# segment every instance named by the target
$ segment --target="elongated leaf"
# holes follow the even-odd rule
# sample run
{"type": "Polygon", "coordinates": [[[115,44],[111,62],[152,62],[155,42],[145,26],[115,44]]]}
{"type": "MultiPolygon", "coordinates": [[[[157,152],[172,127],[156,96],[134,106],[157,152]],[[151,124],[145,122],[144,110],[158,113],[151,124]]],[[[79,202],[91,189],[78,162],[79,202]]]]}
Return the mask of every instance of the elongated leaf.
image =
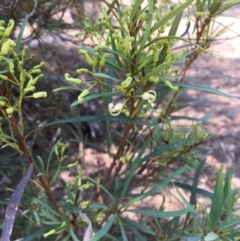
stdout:
{"type": "Polygon", "coordinates": [[[225,236],[227,240],[231,240],[231,241],[236,239],[233,238],[239,238],[240,236],[240,231],[235,231],[237,232],[232,232],[228,234],[223,236],[225,239],[225,236]]]}
{"type": "Polygon", "coordinates": [[[146,161],[150,160],[150,159],[162,154],[163,153],[181,144],[182,142],[183,141],[180,141],[170,144],[164,146],[159,148],[155,151],[152,151],[152,152],[141,159],[141,163],[145,162],[146,161]]]}
{"type": "Polygon", "coordinates": [[[71,86],[64,86],[57,88],[52,91],[55,92],[63,90],[70,90],[81,91],[83,90],[77,87],[71,86]]]}
{"type": "Polygon", "coordinates": [[[107,206],[103,204],[99,203],[94,203],[90,205],[89,208],[91,208],[96,209],[94,208],[100,209],[104,209],[109,210],[111,209],[107,206]]]}
{"type": "Polygon", "coordinates": [[[124,224],[125,223],[129,226],[133,226],[140,230],[142,232],[144,232],[152,235],[156,235],[156,234],[153,230],[149,228],[144,225],[142,225],[139,221],[137,222],[134,221],[126,218],[122,219],[124,220],[124,224]]]}
{"type": "Polygon", "coordinates": [[[201,173],[206,161],[205,160],[201,162],[200,163],[197,168],[194,176],[192,188],[191,193],[190,200],[190,204],[194,206],[195,204],[196,206],[196,200],[197,188],[199,181],[199,180],[201,173]]]}
{"type": "Polygon", "coordinates": [[[144,144],[142,146],[140,150],[136,159],[133,164],[130,168],[130,169],[127,180],[124,183],[124,184],[121,194],[120,201],[121,203],[126,193],[132,179],[135,173],[135,171],[138,166],[138,164],[141,159],[141,158],[149,144],[151,140],[149,139],[147,140],[146,140],[144,144]]]}
{"type": "Polygon", "coordinates": [[[134,1],[134,4],[131,12],[130,19],[130,23],[132,24],[134,20],[135,17],[139,15],[138,13],[139,13],[141,5],[142,4],[144,0],[137,0],[139,1],[134,1]]]}
{"type": "MultiPolygon", "coordinates": [[[[201,172],[205,164],[205,160],[201,162],[200,163],[197,168],[194,176],[191,192],[190,200],[190,204],[194,206],[196,205],[196,200],[197,188],[201,172]]],[[[185,220],[184,227],[186,227],[188,219],[190,218],[190,214],[188,213],[185,220]]]]}
{"type": "Polygon", "coordinates": [[[105,235],[111,227],[117,216],[117,214],[114,214],[109,220],[104,227],[97,232],[91,239],[90,241],[97,241],[105,235]]]}
{"type": "Polygon", "coordinates": [[[109,75],[102,73],[94,73],[93,76],[95,76],[103,78],[110,79],[116,81],[120,81],[120,79],[115,78],[109,75]]]}
{"type": "Polygon", "coordinates": [[[52,229],[53,229],[57,226],[48,226],[46,227],[45,227],[41,229],[40,229],[33,233],[22,239],[21,241],[29,241],[36,240],[36,238],[41,236],[46,233],[52,229]]]}
{"type": "Polygon", "coordinates": [[[141,119],[133,119],[125,117],[120,116],[114,117],[116,116],[106,115],[101,116],[97,115],[93,116],[92,115],[90,116],[81,116],[59,120],[53,122],[40,126],[28,134],[28,135],[35,131],[42,129],[46,127],[57,125],[65,124],[70,123],[76,123],[85,122],[90,121],[88,122],[95,121],[105,121],[125,123],[130,123],[138,125],[154,126],[154,124],[150,121],[144,121],[141,119]]]}
{"type": "Polygon", "coordinates": [[[124,227],[120,218],[117,218],[119,226],[120,226],[120,228],[122,236],[122,241],[128,241],[128,238],[126,233],[124,227]]]}
{"type": "Polygon", "coordinates": [[[69,231],[71,236],[73,240],[74,241],[80,241],[80,239],[78,239],[78,238],[74,232],[72,227],[70,224],[69,231]]]}
{"type": "Polygon", "coordinates": [[[210,218],[209,229],[212,230],[215,228],[216,228],[218,222],[223,210],[223,171],[223,167],[221,167],[218,172],[217,175],[216,180],[213,197],[210,211],[209,218],[210,218]]]}
{"type": "MultiPolygon", "coordinates": [[[[206,189],[197,188],[196,190],[197,194],[210,198],[213,198],[213,193],[210,192],[205,190],[206,189]]],[[[174,182],[174,185],[182,188],[191,192],[192,188],[192,186],[184,183],[174,182]]]]}
{"type": "Polygon", "coordinates": [[[193,211],[193,209],[192,207],[188,207],[188,208],[176,211],[171,211],[167,212],[165,211],[149,210],[143,210],[139,209],[127,210],[129,212],[133,212],[149,216],[153,217],[162,218],[176,217],[181,216],[189,212],[193,211]]]}
{"type": "Polygon", "coordinates": [[[109,197],[112,201],[114,201],[115,204],[117,204],[116,200],[110,192],[103,186],[98,182],[93,179],[89,177],[87,178],[96,185],[99,186],[103,191],[104,189],[104,191],[109,197]]]}
{"type": "Polygon", "coordinates": [[[216,89],[211,88],[206,86],[193,85],[184,83],[174,83],[175,86],[179,86],[186,87],[186,88],[198,90],[214,94],[219,95],[221,96],[229,99],[231,100],[235,99],[233,97],[220,91],[216,89]]]}
{"type": "Polygon", "coordinates": [[[218,228],[218,230],[227,230],[233,227],[237,227],[240,223],[240,218],[236,218],[238,219],[235,219],[227,223],[219,225],[218,228]]]}
{"type": "Polygon", "coordinates": [[[147,74],[146,75],[144,78],[145,79],[147,79],[151,77],[152,76],[157,75],[162,71],[167,69],[171,67],[171,65],[169,64],[163,63],[159,65],[147,74]]]}
{"type": "MultiPolygon", "coordinates": [[[[101,97],[110,96],[115,96],[120,95],[119,92],[112,92],[110,93],[101,93],[91,94],[85,97],[84,98],[84,102],[86,102],[93,99],[101,97]]],[[[72,107],[79,105],[80,105],[77,99],[76,101],[75,101],[71,104],[71,108],[72,107]]]]}
{"type": "Polygon", "coordinates": [[[43,208],[50,213],[59,217],[62,217],[62,215],[54,210],[53,208],[46,203],[41,200],[37,198],[36,199],[37,203],[41,205],[41,208],[43,208]]]}
{"type": "Polygon", "coordinates": [[[167,24],[167,22],[179,14],[191,4],[194,0],[190,0],[188,1],[187,1],[183,4],[177,7],[166,15],[156,24],[152,27],[150,33],[154,33],[153,32],[167,24]]]}
{"type": "Polygon", "coordinates": [[[27,23],[28,19],[28,15],[26,15],[22,23],[20,31],[18,35],[16,46],[16,52],[18,53],[20,49],[22,39],[23,33],[27,23]]]}
{"type": "Polygon", "coordinates": [[[144,47],[146,42],[149,37],[152,24],[153,16],[153,2],[152,0],[148,0],[148,16],[146,30],[145,30],[143,35],[139,40],[140,50],[139,48],[140,52],[144,47]]]}
{"type": "Polygon", "coordinates": [[[145,193],[142,194],[142,193],[137,197],[132,199],[126,203],[122,205],[122,208],[125,208],[136,202],[145,198],[146,197],[154,195],[161,189],[167,185],[172,181],[172,179],[176,178],[178,176],[186,170],[186,168],[185,166],[181,167],[181,168],[174,172],[157,185],[145,193]]]}

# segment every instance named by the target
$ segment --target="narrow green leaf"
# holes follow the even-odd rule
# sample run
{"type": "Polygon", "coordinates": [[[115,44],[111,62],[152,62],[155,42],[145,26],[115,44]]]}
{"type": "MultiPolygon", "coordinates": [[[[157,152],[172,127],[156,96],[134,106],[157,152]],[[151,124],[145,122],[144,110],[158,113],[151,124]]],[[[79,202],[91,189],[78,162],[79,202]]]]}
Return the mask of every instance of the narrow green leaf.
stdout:
{"type": "Polygon", "coordinates": [[[37,198],[35,198],[38,204],[39,203],[42,207],[43,208],[50,213],[59,217],[62,217],[62,215],[54,210],[53,208],[46,203],[41,200],[37,198]]]}
{"type": "Polygon", "coordinates": [[[50,226],[42,228],[31,234],[21,240],[22,241],[29,241],[36,240],[36,238],[41,236],[46,233],[52,229],[53,229],[57,226],[50,226]]]}
{"type": "Polygon", "coordinates": [[[193,85],[184,83],[174,83],[174,86],[179,86],[189,88],[189,89],[193,89],[202,91],[214,94],[219,95],[221,96],[229,99],[231,100],[235,99],[233,97],[220,91],[216,89],[211,88],[206,86],[193,85]]]}
{"type": "Polygon", "coordinates": [[[213,197],[210,212],[209,217],[210,221],[209,226],[209,230],[211,230],[215,229],[218,223],[223,210],[223,169],[222,165],[217,174],[216,180],[213,197]]]}
{"type": "MultiPolygon", "coordinates": [[[[197,194],[207,197],[212,199],[213,197],[213,193],[206,191],[205,189],[197,188],[196,190],[197,194]]],[[[189,191],[191,192],[192,188],[192,185],[189,185],[184,183],[174,182],[174,185],[189,191]]]]}
{"type": "Polygon", "coordinates": [[[126,233],[122,222],[120,218],[117,218],[119,226],[120,226],[120,228],[122,236],[122,241],[128,241],[128,238],[126,233]]]}
{"type": "Polygon", "coordinates": [[[117,214],[114,214],[109,220],[104,227],[99,230],[91,239],[90,241],[97,241],[105,235],[111,227],[115,220],[117,216],[117,214]]]}
{"type": "Polygon", "coordinates": [[[51,220],[51,222],[49,221],[41,221],[49,224],[51,223],[51,225],[56,225],[61,223],[58,219],[51,214],[51,213],[44,209],[41,209],[40,211],[40,215],[43,217],[45,217],[49,219],[50,220],[51,220]]]}
{"type": "Polygon", "coordinates": [[[90,177],[87,178],[96,185],[98,186],[102,189],[103,189],[106,194],[108,194],[108,195],[112,201],[116,204],[117,204],[116,200],[110,192],[103,186],[98,182],[90,177]]]}
{"type": "Polygon", "coordinates": [[[191,193],[190,200],[190,204],[194,206],[195,204],[196,206],[196,200],[197,188],[199,181],[199,180],[201,173],[206,161],[205,160],[201,162],[200,162],[196,170],[193,181],[191,193]]]}
{"type": "Polygon", "coordinates": [[[139,16],[140,8],[141,8],[141,4],[142,4],[144,0],[137,0],[139,1],[134,1],[134,4],[132,10],[131,9],[130,22],[131,24],[135,24],[133,22],[136,16],[139,16]]]}
{"type": "Polygon", "coordinates": [[[142,36],[139,40],[139,43],[138,43],[140,46],[139,51],[141,51],[144,47],[146,42],[149,37],[152,24],[153,16],[153,2],[152,0],[148,0],[148,16],[146,30],[145,30],[143,35],[142,36]]]}
{"type": "Polygon", "coordinates": [[[175,36],[177,32],[182,16],[182,12],[178,13],[180,14],[177,14],[169,31],[168,36],[175,36]]]}
{"type": "Polygon", "coordinates": [[[94,73],[93,76],[95,76],[103,78],[110,79],[115,81],[119,81],[118,82],[122,80],[113,77],[109,75],[102,73],[94,73]]]}
{"type": "Polygon", "coordinates": [[[167,69],[171,67],[171,65],[166,63],[163,63],[159,65],[147,74],[146,75],[144,78],[145,79],[147,79],[151,77],[152,76],[157,75],[162,71],[167,69]]]}
{"type": "Polygon", "coordinates": [[[218,230],[227,230],[233,227],[237,227],[240,223],[240,218],[236,218],[238,219],[235,219],[227,223],[222,224],[217,227],[218,230]]]}
{"type": "Polygon", "coordinates": [[[194,0],[190,0],[188,1],[187,1],[183,4],[177,7],[166,15],[156,24],[152,27],[150,33],[152,33],[158,29],[166,25],[168,21],[175,17],[175,16],[179,14],[191,4],[194,0]]]}
{"type": "Polygon", "coordinates": [[[237,232],[232,232],[228,234],[223,236],[224,239],[225,237],[224,241],[225,239],[231,241],[235,240],[239,240],[240,235],[240,231],[235,231],[237,232]],[[234,239],[234,238],[238,238],[239,239],[234,239]]]}
{"type": "MultiPolygon", "coordinates": [[[[206,161],[205,160],[201,162],[200,162],[197,168],[193,179],[193,183],[191,189],[190,204],[194,206],[196,205],[197,185],[198,187],[199,180],[201,173],[206,161]]],[[[190,213],[188,213],[185,220],[184,225],[185,228],[190,217],[190,213]]]]}
{"type": "Polygon", "coordinates": [[[141,224],[141,222],[137,221],[139,222],[136,222],[132,220],[125,218],[123,218],[124,222],[125,223],[129,226],[133,226],[140,230],[142,232],[147,233],[152,235],[156,235],[156,233],[151,229],[147,227],[146,226],[141,224]]]}
{"type": "Polygon", "coordinates": [[[170,212],[163,211],[163,212],[155,210],[143,210],[139,209],[127,210],[129,212],[133,212],[149,216],[153,217],[162,218],[176,217],[181,216],[189,212],[193,211],[193,209],[192,207],[188,207],[188,208],[176,211],[168,211],[170,212]]]}
{"type": "Polygon", "coordinates": [[[111,209],[107,206],[103,204],[99,203],[94,203],[90,205],[89,208],[96,209],[94,208],[100,209],[104,209],[109,210],[111,209]]]}
{"type": "Polygon", "coordinates": [[[82,89],[76,87],[70,86],[63,86],[58,88],[57,88],[52,91],[55,92],[63,90],[69,90],[82,91],[82,89]]]}
{"type": "Polygon", "coordinates": [[[137,157],[133,164],[130,168],[130,171],[129,171],[127,180],[124,183],[124,184],[121,194],[120,201],[121,203],[126,193],[132,179],[135,174],[135,171],[138,166],[138,164],[141,159],[141,158],[149,144],[151,140],[149,137],[149,139],[145,141],[145,142],[141,147],[141,149],[140,149],[137,157]]]}
{"type": "Polygon", "coordinates": [[[170,144],[164,146],[159,148],[155,151],[152,151],[152,152],[141,159],[141,163],[145,162],[146,161],[150,160],[150,159],[162,154],[163,153],[181,144],[183,142],[181,141],[177,141],[177,142],[170,144]]]}
{"type": "Polygon", "coordinates": [[[174,172],[157,185],[145,193],[141,194],[135,198],[132,199],[124,204],[123,204],[121,208],[126,208],[130,206],[132,204],[140,200],[141,200],[146,197],[154,195],[161,189],[167,185],[172,181],[172,179],[176,178],[178,176],[186,170],[186,167],[184,166],[174,172]]]}
{"type": "Polygon", "coordinates": [[[80,241],[74,232],[72,227],[70,224],[69,229],[69,231],[71,236],[73,240],[74,241],[80,241]]]}
{"type": "Polygon", "coordinates": [[[28,15],[26,15],[22,23],[20,31],[18,35],[16,46],[16,52],[18,53],[20,49],[22,39],[23,33],[27,23],[28,19],[28,15]]]}
{"type": "Polygon", "coordinates": [[[71,123],[76,123],[85,122],[90,121],[88,122],[95,121],[107,121],[121,123],[130,123],[138,125],[154,126],[154,124],[150,121],[144,121],[141,119],[133,119],[125,117],[119,116],[104,115],[102,116],[98,115],[92,116],[81,116],[69,118],[64,119],[55,121],[44,125],[40,126],[28,134],[28,135],[35,131],[51,126],[64,124],[71,123]]]}
{"type": "MultiPolygon", "coordinates": [[[[121,94],[118,92],[112,92],[110,93],[101,93],[91,94],[85,97],[84,98],[84,102],[86,102],[93,99],[101,97],[110,96],[114,96],[112,95],[116,96],[121,94]]],[[[71,108],[72,107],[79,105],[80,105],[77,99],[76,101],[75,101],[71,104],[71,108]]]]}

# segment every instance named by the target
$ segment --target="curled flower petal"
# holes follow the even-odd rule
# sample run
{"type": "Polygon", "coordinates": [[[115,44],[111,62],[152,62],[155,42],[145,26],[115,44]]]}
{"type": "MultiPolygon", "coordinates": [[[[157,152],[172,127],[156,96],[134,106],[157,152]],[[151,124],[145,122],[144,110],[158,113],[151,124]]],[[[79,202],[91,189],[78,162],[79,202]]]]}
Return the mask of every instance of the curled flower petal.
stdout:
{"type": "Polygon", "coordinates": [[[112,114],[110,115],[116,116],[120,114],[123,108],[123,104],[122,103],[118,103],[115,105],[112,103],[111,102],[108,106],[109,112],[112,114]]]}
{"type": "Polygon", "coordinates": [[[142,96],[141,96],[143,100],[147,100],[149,103],[153,103],[156,99],[156,92],[154,90],[150,90],[142,94],[142,96]]]}

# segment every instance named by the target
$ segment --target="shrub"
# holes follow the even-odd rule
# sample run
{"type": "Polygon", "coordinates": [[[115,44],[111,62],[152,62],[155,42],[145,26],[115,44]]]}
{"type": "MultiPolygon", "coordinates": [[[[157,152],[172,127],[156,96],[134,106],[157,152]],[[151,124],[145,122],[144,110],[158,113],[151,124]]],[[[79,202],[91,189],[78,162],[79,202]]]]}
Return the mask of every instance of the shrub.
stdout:
{"type": "Polygon", "coordinates": [[[192,124],[183,126],[174,125],[173,120],[190,118],[172,115],[183,107],[179,102],[179,97],[189,89],[199,90],[229,98],[230,96],[208,86],[190,84],[186,80],[187,71],[200,54],[209,54],[208,48],[223,31],[214,27],[216,17],[238,2],[200,1],[185,1],[177,6],[166,2],[149,1],[147,6],[140,0],[133,3],[131,7],[125,7],[117,1],[100,8],[103,17],[97,19],[92,25],[86,17],[85,22],[86,36],[93,41],[94,49],[81,44],[79,52],[85,59],[89,67],[76,69],[77,78],[66,72],[65,77],[69,85],[56,88],[54,92],[74,90],[78,93],[78,97],[72,104],[72,108],[97,98],[102,100],[102,115],[76,116],[54,121],[41,126],[29,133],[25,132],[25,121],[22,115],[22,104],[30,98],[48,97],[45,91],[36,91],[36,82],[43,77],[41,70],[44,61],[28,70],[25,65],[27,46],[20,50],[21,33],[16,42],[9,37],[13,29],[14,21],[10,20],[7,26],[1,21],[1,90],[0,108],[2,113],[0,135],[2,147],[11,147],[24,156],[29,166],[26,173],[17,186],[6,210],[2,240],[9,240],[17,209],[25,188],[33,172],[33,181],[26,190],[21,210],[26,219],[18,218],[16,225],[25,231],[17,237],[23,240],[45,239],[52,240],[125,240],[234,240],[240,237],[237,227],[240,220],[232,211],[237,201],[236,191],[231,189],[232,170],[227,171],[225,179],[223,177],[223,168],[219,168],[213,193],[198,188],[199,178],[205,162],[198,149],[210,136],[201,126],[202,121],[192,117],[192,124]],[[67,155],[68,145],[60,140],[53,145],[46,162],[41,156],[34,157],[28,147],[27,139],[31,133],[47,127],[67,123],[78,123],[87,121],[103,121],[106,126],[106,141],[101,147],[108,156],[111,162],[109,167],[105,166],[103,173],[97,172],[88,176],[84,175],[83,164],[79,165],[79,161],[71,163],[67,155]],[[71,181],[62,187],[66,196],[59,199],[54,195],[53,188],[56,183],[60,184],[60,175],[65,169],[76,174],[71,181]],[[167,210],[165,203],[168,198],[167,188],[175,190],[178,196],[178,210],[167,210]],[[177,33],[183,13],[187,8],[189,21],[185,31],[180,37],[177,33]],[[204,206],[201,213],[197,201],[198,194],[211,200],[210,211],[204,206]],[[188,33],[190,24],[194,24],[195,37],[191,39],[184,38],[188,33]],[[177,52],[172,49],[182,42],[188,42],[188,46],[177,52]],[[151,201],[156,196],[161,196],[160,203],[155,207],[151,201]],[[113,125],[121,125],[121,131],[115,131],[113,125]],[[189,198],[183,195],[181,190],[188,192],[189,198]],[[189,175],[190,171],[195,173],[192,179],[189,175]],[[87,73],[90,79],[84,80],[87,73]]]}

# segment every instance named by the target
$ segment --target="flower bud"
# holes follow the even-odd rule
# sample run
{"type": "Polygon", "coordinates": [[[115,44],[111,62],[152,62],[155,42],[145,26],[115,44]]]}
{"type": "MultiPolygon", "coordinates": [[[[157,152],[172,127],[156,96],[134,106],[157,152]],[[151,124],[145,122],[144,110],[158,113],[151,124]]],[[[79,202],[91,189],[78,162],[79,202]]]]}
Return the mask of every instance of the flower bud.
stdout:
{"type": "Polygon", "coordinates": [[[45,64],[46,63],[42,61],[41,63],[40,61],[40,64],[33,67],[33,69],[38,69],[44,66],[45,64]]]}
{"type": "Polygon", "coordinates": [[[102,57],[100,63],[100,67],[104,67],[106,60],[104,57],[102,57]]]}
{"type": "Polygon", "coordinates": [[[79,98],[83,98],[89,94],[89,90],[87,89],[85,89],[85,91],[84,89],[78,97],[79,98]]]}
{"type": "Polygon", "coordinates": [[[121,85],[122,88],[126,88],[130,85],[132,81],[132,77],[130,76],[128,77],[127,78],[127,79],[122,82],[121,85]]]}
{"type": "Polygon", "coordinates": [[[9,70],[10,73],[13,74],[14,74],[14,66],[13,62],[8,62],[9,70]]]}
{"type": "Polygon", "coordinates": [[[18,66],[18,70],[21,71],[23,67],[24,63],[23,61],[19,61],[18,66]]]}
{"type": "Polygon", "coordinates": [[[40,74],[41,72],[41,70],[39,69],[32,69],[30,72],[34,74],[40,74]]]}
{"type": "Polygon", "coordinates": [[[4,101],[0,100],[0,107],[2,107],[6,105],[6,103],[4,101]]]}
{"type": "Polygon", "coordinates": [[[84,103],[84,99],[82,97],[78,97],[78,103],[80,104],[84,103]]]}
{"type": "Polygon", "coordinates": [[[47,96],[47,92],[41,91],[43,92],[37,92],[32,95],[32,97],[36,99],[39,98],[46,98],[47,96]]]}
{"type": "Polygon", "coordinates": [[[5,25],[5,21],[4,20],[0,20],[0,26],[1,26],[5,25]]]}
{"type": "Polygon", "coordinates": [[[171,82],[167,80],[165,81],[164,81],[166,86],[167,86],[173,90],[176,91],[180,90],[179,89],[179,87],[175,86],[173,86],[171,82]]]}
{"type": "Polygon", "coordinates": [[[35,85],[39,79],[45,77],[43,76],[45,75],[41,74],[37,76],[33,79],[31,80],[33,81],[29,81],[27,88],[28,87],[31,85],[35,85]]]}
{"type": "Polygon", "coordinates": [[[158,83],[159,81],[159,77],[157,76],[151,76],[149,79],[150,82],[154,83],[158,83]]]}
{"type": "Polygon", "coordinates": [[[45,238],[51,235],[56,233],[56,229],[53,229],[48,232],[44,234],[43,233],[44,238],[45,238]]]}
{"type": "Polygon", "coordinates": [[[5,41],[2,45],[1,51],[3,55],[7,55],[9,51],[10,47],[10,43],[7,39],[7,41],[5,41]]]}
{"type": "Polygon", "coordinates": [[[8,37],[11,33],[14,27],[14,23],[15,25],[14,20],[10,19],[8,23],[7,27],[4,33],[3,34],[4,37],[8,37]]]}
{"type": "Polygon", "coordinates": [[[155,50],[153,56],[153,62],[156,63],[157,63],[159,58],[159,54],[157,50],[155,50]]]}
{"type": "Polygon", "coordinates": [[[12,107],[7,108],[6,110],[8,117],[11,117],[14,111],[14,108],[12,107]]]}
{"type": "MultiPolygon", "coordinates": [[[[26,77],[26,70],[24,69],[22,69],[20,73],[20,81],[21,83],[25,83],[26,77]]],[[[27,85],[27,87],[28,87],[28,86],[27,85]]]]}
{"type": "Polygon", "coordinates": [[[89,73],[89,70],[85,68],[80,68],[82,69],[77,69],[76,72],[78,74],[85,73],[89,73]]]}
{"type": "Polygon", "coordinates": [[[67,165],[68,168],[74,167],[78,165],[78,161],[75,161],[75,162],[67,165]]]}
{"type": "Polygon", "coordinates": [[[88,52],[85,50],[81,50],[83,49],[79,50],[79,54],[84,55],[88,52]]]}
{"type": "Polygon", "coordinates": [[[0,79],[4,80],[8,80],[8,77],[4,75],[0,74],[0,79]]]}
{"type": "Polygon", "coordinates": [[[90,57],[86,51],[85,56],[85,58],[88,64],[92,66],[94,64],[92,59],[90,57]]]}
{"type": "Polygon", "coordinates": [[[32,92],[36,90],[36,87],[35,86],[31,86],[29,87],[28,87],[23,90],[23,94],[25,94],[31,91],[32,91],[32,92]]]}
{"type": "Polygon", "coordinates": [[[70,82],[77,84],[82,84],[83,81],[81,79],[75,78],[70,77],[70,74],[69,73],[65,73],[65,75],[64,75],[66,79],[70,82]]]}

